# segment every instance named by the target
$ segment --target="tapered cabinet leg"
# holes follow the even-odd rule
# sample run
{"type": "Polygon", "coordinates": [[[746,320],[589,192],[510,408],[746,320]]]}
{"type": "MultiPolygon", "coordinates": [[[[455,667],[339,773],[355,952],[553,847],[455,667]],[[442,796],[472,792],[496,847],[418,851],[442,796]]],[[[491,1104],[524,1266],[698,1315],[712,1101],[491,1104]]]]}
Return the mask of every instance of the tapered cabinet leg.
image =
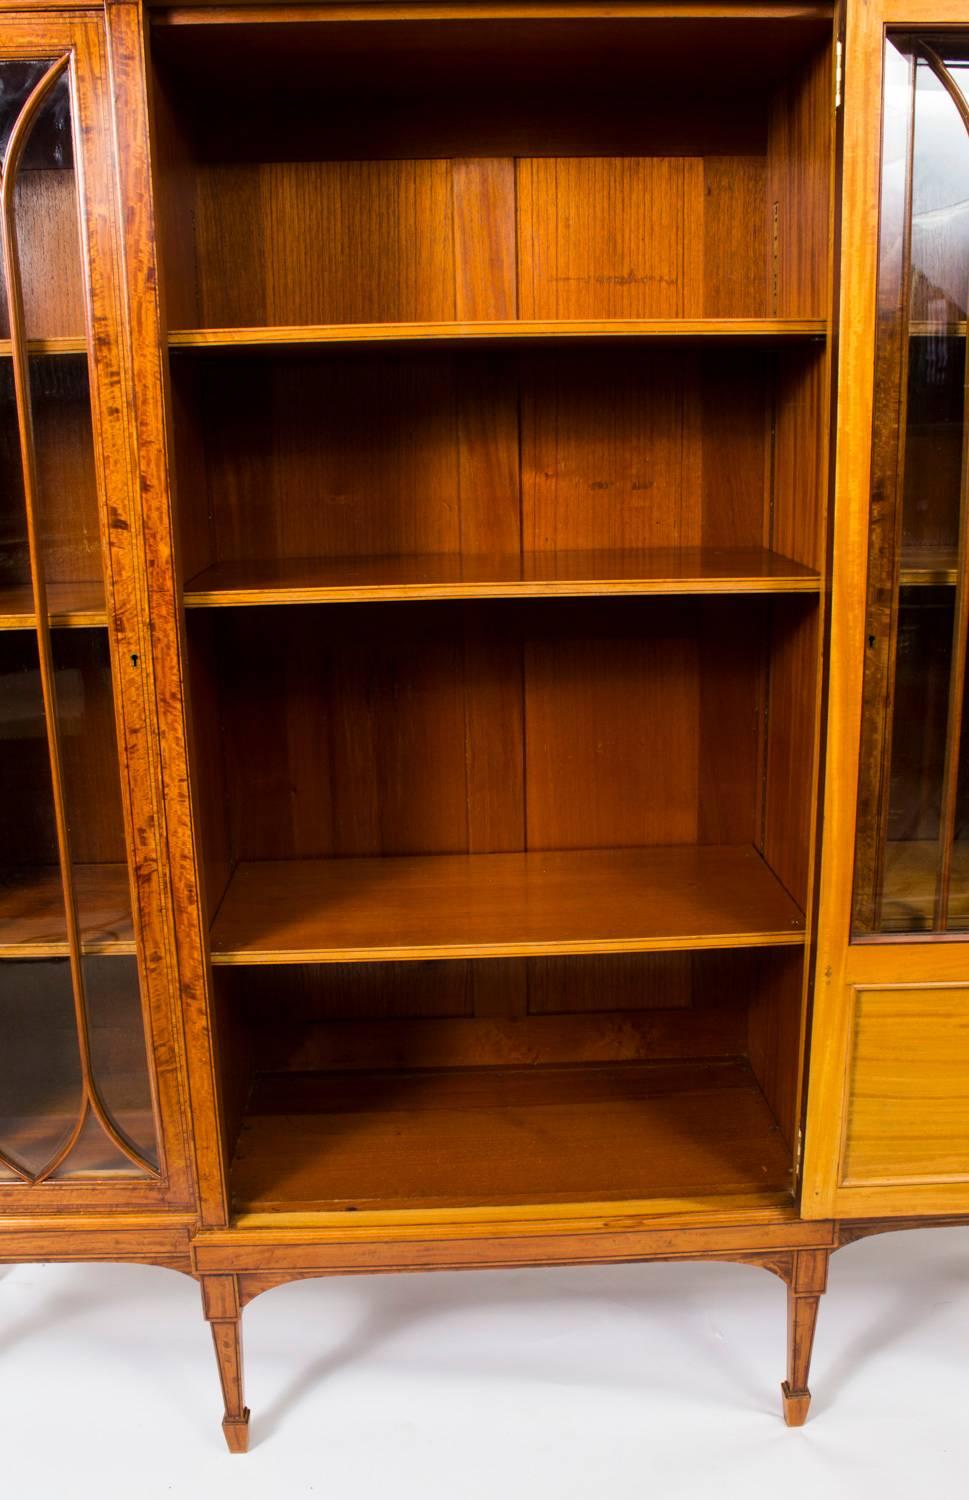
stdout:
{"type": "Polygon", "coordinates": [[[801,1426],[806,1421],[811,1400],[808,1379],[820,1298],[826,1287],[828,1250],[805,1250],[795,1252],[792,1276],[788,1288],[788,1350],[787,1379],[782,1385],[784,1417],[788,1426],[801,1426]]]}
{"type": "Polygon", "coordinates": [[[248,1450],[249,1413],[244,1400],[244,1378],[239,1291],[237,1277],[229,1275],[203,1276],[201,1283],[204,1314],[211,1327],[224,1401],[223,1430],[230,1453],[244,1453],[248,1450]]]}

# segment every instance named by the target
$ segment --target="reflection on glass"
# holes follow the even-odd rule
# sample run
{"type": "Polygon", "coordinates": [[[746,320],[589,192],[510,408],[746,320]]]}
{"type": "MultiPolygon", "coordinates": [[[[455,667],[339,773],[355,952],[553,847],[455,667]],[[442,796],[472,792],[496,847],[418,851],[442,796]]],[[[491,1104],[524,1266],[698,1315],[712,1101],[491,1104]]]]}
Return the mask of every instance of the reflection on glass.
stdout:
{"type": "Polygon", "coordinates": [[[72,145],[69,71],[52,62],[0,62],[0,152],[3,158],[8,255],[16,253],[22,291],[19,304],[3,274],[0,333],[25,355],[32,441],[25,437],[14,372],[16,357],[0,360],[0,767],[4,786],[0,821],[0,1180],[11,1183],[157,1173],[156,1135],[131,914],[108,636],[105,627],[98,503],[84,334],[84,292],[72,145]],[[30,111],[29,98],[37,87],[49,89],[34,116],[18,164],[12,142],[30,111]],[[46,583],[46,611],[37,617],[39,579],[46,583]],[[36,560],[31,562],[28,519],[33,514],[36,560]]]}
{"type": "Polygon", "coordinates": [[[941,36],[892,34],[886,43],[871,520],[859,811],[854,898],[854,934],[944,931],[969,925],[969,767],[969,736],[964,732],[969,591],[967,572],[967,414],[966,323],[969,289],[969,34],[941,36]]]}

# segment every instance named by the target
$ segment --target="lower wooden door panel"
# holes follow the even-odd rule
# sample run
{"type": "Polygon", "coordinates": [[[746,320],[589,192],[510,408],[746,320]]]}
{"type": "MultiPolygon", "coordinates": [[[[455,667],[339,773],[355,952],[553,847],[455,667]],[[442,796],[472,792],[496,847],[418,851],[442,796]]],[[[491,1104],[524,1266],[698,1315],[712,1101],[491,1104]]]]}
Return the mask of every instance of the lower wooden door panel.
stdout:
{"type": "Polygon", "coordinates": [[[969,1197],[969,985],[915,987],[877,986],[855,988],[845,1127],[841,1161],[841,1183],[843,1187],[963,1184],[969,1197]]]}

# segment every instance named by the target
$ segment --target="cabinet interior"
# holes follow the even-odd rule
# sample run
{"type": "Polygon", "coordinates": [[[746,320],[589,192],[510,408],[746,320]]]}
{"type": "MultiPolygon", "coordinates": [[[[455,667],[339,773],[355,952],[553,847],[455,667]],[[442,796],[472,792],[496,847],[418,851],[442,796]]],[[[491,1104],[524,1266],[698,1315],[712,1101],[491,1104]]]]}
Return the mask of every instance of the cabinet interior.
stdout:
{"type": "Polygon", "coordinates": [[[154,25],[152,85],[163,300],[170,347],[171,442],[200,851],[227,1162],[238,1215],[635,1199],[705,1208],[791,1204],[799,1109],[816,747],[826,478],[831,18],[747,14],[694,27],[686,20],[214,23],[154,25]]]}

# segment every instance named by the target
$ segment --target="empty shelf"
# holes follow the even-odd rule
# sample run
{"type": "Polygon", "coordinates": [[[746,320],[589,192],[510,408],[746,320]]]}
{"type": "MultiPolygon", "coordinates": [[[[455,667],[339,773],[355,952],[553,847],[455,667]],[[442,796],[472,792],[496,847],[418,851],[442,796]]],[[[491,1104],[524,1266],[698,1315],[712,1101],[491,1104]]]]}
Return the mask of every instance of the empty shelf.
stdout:
{"type": "Polygon", "coordinates": [[[648,594],[817,593],[821,585],[817,572],[768,549],[721,550],[695,547],[682,549],[574,551],[485,556],[442,554],[399,556],[216,562],[185,585],[184,604],[191,608],[379,600],[595,596],[648,594]]]}
{"type": "Polygon", "coordinates": [[[444,855],[253,862],[237,865],[211,932],[213,964],[366,961],[594,953],[796,944],[804,942],[804,916],[753,847],[744,845],[470,855],[444,855]]]}
{"type": "Polygon", "coordinates": [[[730,1061],[337,1074],[281,1074],[258,1077],[237,1145],[232,1174],[233,1208],[241,1214],[362,1209],[407,1209],[530,1203],[662,1200],[686,1209],[705,1200],[752,1199],[760,1206],[791,1201],[791,1156],[747,1062],[730,1061]]]}
{"type": "Polygon", "coordinates": [[[826,319],[736,318],[665,319],[533,320],[416,322],[315,325],[265,325],[231,328],[193,328],[169,331],[169,348],[237,348],[299,344],[502,341],[582,339],[692,339],[727,338],[768,341],[783,339],[823,338],[827,331],[826,319]]]}

